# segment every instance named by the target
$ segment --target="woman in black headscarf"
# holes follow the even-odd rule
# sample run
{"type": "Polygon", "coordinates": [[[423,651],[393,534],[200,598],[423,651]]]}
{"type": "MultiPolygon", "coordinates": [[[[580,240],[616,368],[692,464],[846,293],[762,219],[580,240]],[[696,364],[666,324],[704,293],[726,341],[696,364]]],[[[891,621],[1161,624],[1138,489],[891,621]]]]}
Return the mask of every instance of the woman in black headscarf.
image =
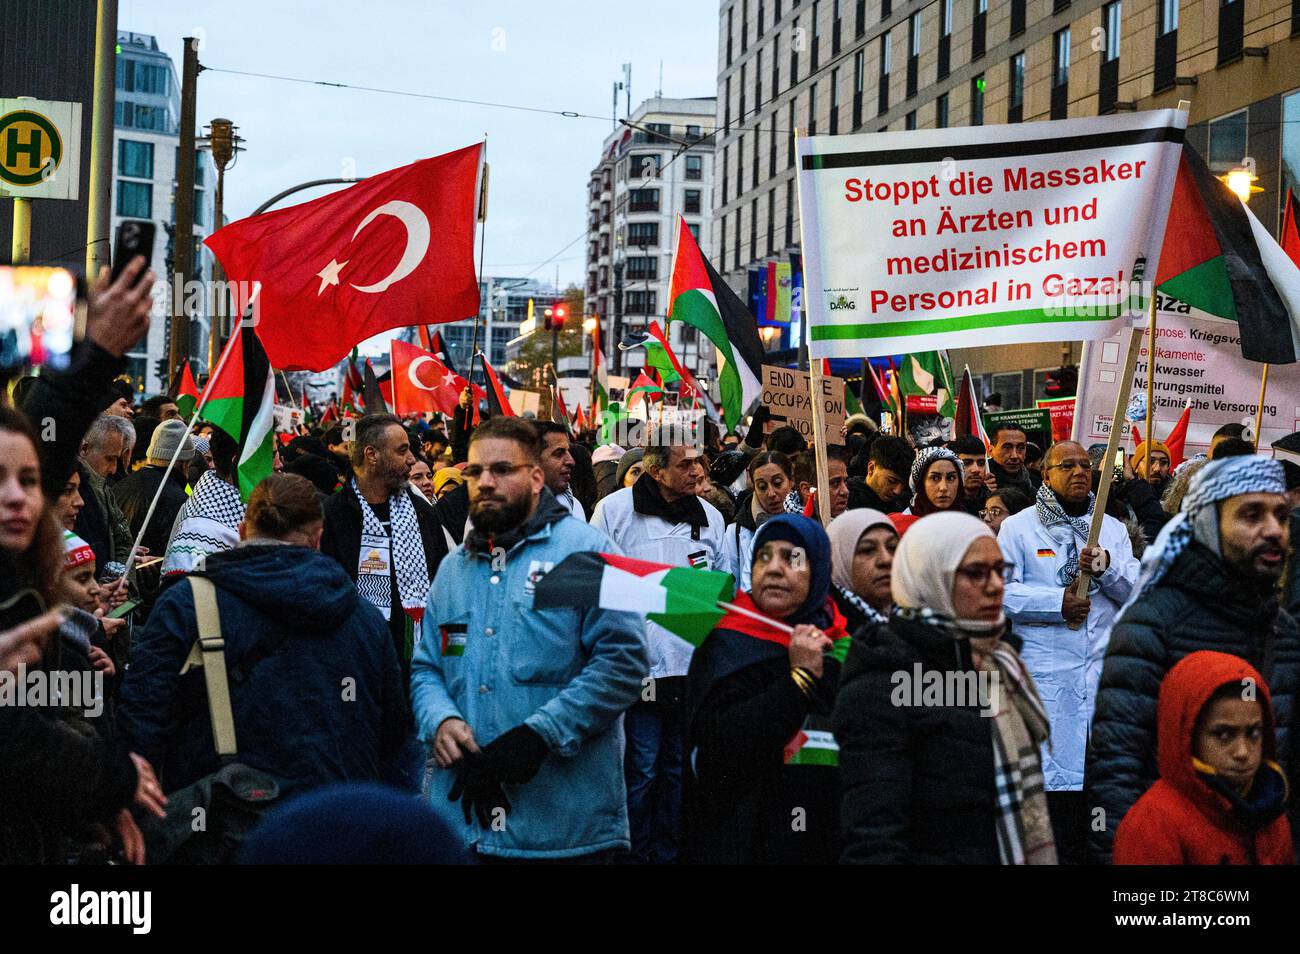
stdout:
{"type": "Polygon", "coordinates": [[[837,857],[839,773],[829,717],[848,639],[843,620],[828,595],[831,568],[829,540],[821,525],[807,518],[788,514],[770,518],[758,531],[754,541],[751,591],[737,594],[734,604],[745,612],[728,612],[693,656],[687,680],[686,858],[695,864],[832,864],[837,857]],[[746,613],[781,621],[792,633],[764,623],[746,613]]]}

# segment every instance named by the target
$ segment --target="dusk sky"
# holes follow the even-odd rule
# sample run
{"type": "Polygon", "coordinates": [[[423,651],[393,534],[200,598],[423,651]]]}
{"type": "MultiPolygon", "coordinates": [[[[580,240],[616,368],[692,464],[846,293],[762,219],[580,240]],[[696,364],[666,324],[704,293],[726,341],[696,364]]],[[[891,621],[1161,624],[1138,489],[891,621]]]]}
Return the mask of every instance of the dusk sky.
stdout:
{"type": "MultiPolygon", "coordinates": [[[[119,29],[153,34],[181,71],[183,36],[198,35],[204,41],[197,110],[200,127],[215,116],[234,120],[249,149],[227,173],[226,212],[231,221],[247,215],[267,198],[294,184],[318,178],[368,175],[470,144],[487,134],[491,189],[485,253],[486,274],[533,276],[548,281],[583,283],[587,177],[611,128],[611,84],[622,77],[622,63],[632,62],[632,106],[655,93],[662,57],[665,96],[714,96],[716,84],[717,6],[700,0],[657,0],[653,3],[505,2],[448,3],[413,0],[369,0],[364,4],[292,0],[187,0],[120,0],[119,29]],[[579,113],[595,118],[575,118],[222,73],[222,68],[579,113]],[[553,263],[540,264],[572,242],[553,263]]],[[[317,189],[286,200],[289,204],[325,193],[317,189]]]]}

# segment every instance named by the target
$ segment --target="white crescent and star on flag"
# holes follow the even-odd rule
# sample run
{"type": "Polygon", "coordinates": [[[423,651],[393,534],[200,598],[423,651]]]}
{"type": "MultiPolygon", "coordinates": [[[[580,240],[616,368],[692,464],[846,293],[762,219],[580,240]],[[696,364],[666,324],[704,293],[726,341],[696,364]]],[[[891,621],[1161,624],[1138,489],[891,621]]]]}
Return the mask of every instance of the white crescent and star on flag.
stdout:
{"type": "Polygon", "coordinates": [[[419,368],[426,363],[437,365],[438,363],[434,358],[427,355],[423,355],[412,360],[408,367],[407,374],[411,384],[422,390],[433,391],[454,386],[459,382],[457,376],[448,369],[442,367],[443,375],[440,383],[432,386],[425,383],[419,378],[419,368]]]}
{"type": "MultiPolygon", "coordinates": [[[[360,285],[349,283],[352,288],[362,293],[373,294],[380,293],[412,273],[424,259],[429,247],[431,233],[427,215],[417,206],[407,201],[393,200],[372,209],[358,225],[352,236],[353,241],[373,221],[380,215],[392,216],[402,222],[406,231],[406,242],[401,256],[393,270],[381,280],[368,285],[360,285]]],[[[350,260],[346,259],[341,262],[334,258],[316,275],[321,281],[318,290],[318,297],[329,287],[340,285],[340,273],[350,260]]],[[[417,383],[412,372],[412,382],[417,383]]]]}

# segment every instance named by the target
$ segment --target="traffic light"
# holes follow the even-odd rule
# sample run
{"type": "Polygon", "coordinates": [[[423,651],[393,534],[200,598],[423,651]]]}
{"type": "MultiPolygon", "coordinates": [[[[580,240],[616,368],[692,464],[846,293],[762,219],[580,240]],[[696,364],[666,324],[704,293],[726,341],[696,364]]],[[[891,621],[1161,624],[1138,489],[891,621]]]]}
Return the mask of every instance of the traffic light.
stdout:
{"type": "Polygon", "coordinates": [[[156,358],[155,365],[155,375],[160,381],[163,392],[168,389],[170,383],[169,376],[168,359],[165,357],[156,358]]]}
{"type": "Polygon", "coordinates": [[[564,325],[567,314],[567,307],[562,304],[554,306],[552,327],[557,330],[562,330],[564,325]]]}
{"type": "Polygon", "coordinates": [[[1068,398],[1076,395],[1078,380],[1078,368],[1074,365],[1068,365],[1047,373],[1045,384],[1046,394],[1051,398],[1068,398]]]}

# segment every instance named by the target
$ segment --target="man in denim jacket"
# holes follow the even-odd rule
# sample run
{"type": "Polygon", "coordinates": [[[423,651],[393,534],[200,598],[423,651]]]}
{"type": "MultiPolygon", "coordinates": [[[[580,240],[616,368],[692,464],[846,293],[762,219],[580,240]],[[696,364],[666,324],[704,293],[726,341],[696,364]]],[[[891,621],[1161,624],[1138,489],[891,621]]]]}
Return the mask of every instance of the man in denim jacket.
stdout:
{"type": "Polygon", "coordinates": [[[581,551],[619,552],[605,535],[569,515],[545,486],[536,431],[522,419],[492,418],[472,433],[466,470],[472,525],[463,545],[445,558],[433,582],[412,667],[412,701],[421,739],[434,750],[426,787],[430,804],[483,860],[602,859],[629,847],[620,714],[639,698],[648,667],[643,621],[638,615],[597,609],[532,609],[535,582],[570,553],[581,551]]]}

